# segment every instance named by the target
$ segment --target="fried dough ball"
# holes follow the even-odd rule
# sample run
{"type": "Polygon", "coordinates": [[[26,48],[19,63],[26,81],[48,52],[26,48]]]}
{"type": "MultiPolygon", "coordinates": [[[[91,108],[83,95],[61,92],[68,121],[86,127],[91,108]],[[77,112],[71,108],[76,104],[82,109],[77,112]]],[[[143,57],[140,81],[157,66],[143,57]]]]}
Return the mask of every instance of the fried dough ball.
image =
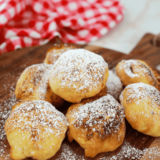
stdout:
{"type": "Polygon", "coordinates": [[[86,98],[94,96],[100,92],[105,86],[109,73],[108,70],[108,66],[107,64],[102,57],[92,52],[82,49],[75,49],[67,51],[57,60],[57,61],[54,66],[54,68],[49,80],[50,85],[54,93],[58,95],[67,101],[74,103],[80,102],[83,98],[86,98]]]}
{"type": "Polygon", "coordinates": [[[53,92],[49,85],[49,77],[53,69],[53,65],[45,64],[37,64],[26,68],[22,73],[17,83],[15,92],[17,99],[24,100],[43,100],[47,101],[51,103],[55,106],[58,107],[62,105],[64,101],[64,100],[57,95],[53,92]]]}
{"type": "Polygon", "coordinates": [[[156,77],[154,72],[148,65],[148,64],[141,60],[123,60],[117,64],[116,69],[117,74],[120,78],[122,82],[124,85],[125,86],[130,85],[128,84],[143,82],[143,83],[151,85],[157,88],[157,89],[159,88],[159,84],[156,77]]]}
{"type": "Polygon", "coordinates": [[[61,44],[59,44],[49,49],[47,52],[46,59],[45,57],[44,63],[49,64],[54,64],[63,53],[68,50],[73,49],[76,47],[73,45],[61,44]]]}
{"type": "Polygon", "coordinates": [[[102,94],[91,98],[85,99],[83,99],[80,103],[71,105],[68,110],[66,115],[69,123],[68,140],[72,143],[73,139],[78,142],[81,147],[85,149],[85,156],[93,158],[94,157],[99,153],[113,151],[119,147],[123,142],[125,135],[126,128],[125,123],[124,109],[112,96],[108,94],[106,95],[102,93],[102,94]]]}
{"type": "Polygon", "coordinates": [[[154,87],[150,85],[142,83],[133,83],[135,84],[131,84],[126,87],[120,96],[120,99],[121,103],[125,108],[125,115],[127,120],[133,128],[140,132],[144,133],[144,134],[156,137],[160,136],[160,92],[154,87]]]}
{"type": "Polygon", "coordinates": [[[113,70],[109,70],[109,76],[106,83],[107,91],[107,93],[111,95],[117,100],[119,100],[119,97],[121,93],[123,90],[123,85],[119,77],[117,76],[115,71],[113,70]]]}
{"type": "Polygon", "coordinates": [[[48,102],[40,100],[36,100],[34,101],[20,102],[14,106],[10,115],[5,124],[5,130],[7,137],[9,143],[11,147],[10,154],[12,159],[20,160],[28,157],[32,157],[34,159],[40,160],[44,160],[48,159],[56,154],[56,153],[60,148],[62,142],[65,137],[65,134],[67,130],[67,127],[68,123],[66,117],[53,106],[48,102]]]}

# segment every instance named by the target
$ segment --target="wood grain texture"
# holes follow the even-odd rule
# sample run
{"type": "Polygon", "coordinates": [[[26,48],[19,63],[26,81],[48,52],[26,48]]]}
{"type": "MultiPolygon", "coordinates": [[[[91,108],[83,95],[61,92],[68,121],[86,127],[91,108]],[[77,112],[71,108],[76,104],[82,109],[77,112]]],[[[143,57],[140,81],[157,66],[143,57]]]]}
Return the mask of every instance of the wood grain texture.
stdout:
{"type": "MultiPolygon", "coordinates": [[[[11,93],[10,89],[12,85],[13,89],[14,88],[19,77],[19,76],[25,68],[33,64],[43,63],[47,50],[54,45],[55,42],[52,42],[45,45],[39,46],[30,47],[23,49],[17,50],[12,52],[6,53],[0,56],[0,103],[5,102],[8,98],[14,94],[14,89],[11,93]]],[[[146,34],[137,45],[133,51],[128,55],[115,51],[95,46],[85,45],[77,45],[78,48],[83,48],[94,52],[101,55],[109,65],[109,68],[112,69],[120,60],[125,59],[140,59],[146,61],[154,69],[160,62],[160,47],[154,47],[151,42],[154,36],[154,35],[150,34],[146,34]]],[[[148,148],[154,146],[160,146],[159,142],[159,138],[155,138],[142,134],[135,130],[126,122],[127,126],[125,141],[128,142],[136,148],[141,149],[148,148]]],[[[78,160],[79,159],[91,160],[91,158],[84,158],[84,150],[74,141],[71,143],[68,142],[67,137],[63,142],[63,143],[61,148],[55,156],[50,159],[51,160],[61,159],[65,159],[65,155],[63,155],[64,149],[70,150],[71,157],[70,159],[76,156],[78,160]]],[[[92,159],[97,160],[103,157],[106,159],[111,159],[108,157],[115,155],[120,151],[121,147],[119,147],[116,151],[108,153],[103,153],[99,154],[92,159]]],[[[65,111],[68,107],[70,103],[65,103],[61,108],[60,106],[60,111],[65,111]]],[[[9,152],[10,148],[8,143],[6,139],[5,144],[7,145],[6,152],[9,152]]],[[[3,106],[4,109],[8,107],[5,104],[3,106]]],[[[0,157],[0,159],[4,160],[4,157],[0,157]]],[[[145,159],[145,154],[144,156],[142,159],[145,159]]],[[[31,159],[30,157],[25,160],[31,159]]],[[[130,159],[132,158],[127,158],[130,159]]]]}

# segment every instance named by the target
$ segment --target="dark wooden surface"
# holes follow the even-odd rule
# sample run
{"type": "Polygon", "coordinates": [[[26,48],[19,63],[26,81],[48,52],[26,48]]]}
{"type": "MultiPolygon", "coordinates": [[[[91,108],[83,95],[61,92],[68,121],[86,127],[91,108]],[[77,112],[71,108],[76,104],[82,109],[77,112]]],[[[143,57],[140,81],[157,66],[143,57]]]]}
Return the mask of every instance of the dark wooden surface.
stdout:
{"type": "MultiPolygon", "coordinates": [[[[1,104],[11,96],[14,94],[14,88],[16,84],[18,78],[22,71],[27,67],[33,64],[42,63],[44,60],[47,50],[54,45],[55,42],[54,42],[41,46],[36,46],[18,50],[12,52],[6,53],[0,56],[0,102],[1,104]],[[13,87],[13,91],[9,88],[13,87]]],[[[86,45],[77,45],[77,46],[94,52],[101,55],[109,65],[109,68],[112,69],[120,60],[125,59],[140,59],[146,61],[154,69],[160,62],[160,47],[156,47],[152,45],[151,41],[155,35],[150,34],[146,34],[137,45],[129,55],[125,55],[125,54],[115,51],[99,47],[86,45]]],[[[135,147],[135,148],[140,149],[148,148],[155,145],[160,147],[158,138],[154,138],[143,134],[136,131],[127,123],[127,130],[125,140],[135,147]]],[[[84,158],[84,150],[74,141],[71,143],[68,142],[67,137],[63,142],[62,146],[55,156],[49,160],[60,159],[65,159],[63,154],[66,154],[66,159],[69,153],[71,158],[71,160],[75,157],[78,157],[74,159],[84,159],[89,160],[92,158],[84,158]]],[[[96,160],[102,157],[106,157],[106,159],[112,155],[116,155],[122,147],[119,147],[116,151],[108,153],[103,153],[99,154],[93,159],[96,160]]],[[[10,149],[8,144],[6,140],[5,144],[8,145],[6,152],[10,149]]],[[[61,112],[66,107],[64,106],[60,108],[61,112]]],[[[4,103],[4,108],[7,107],[4,103]]],[[[127,158],[130,159],[132,158],[127,158]]]]}

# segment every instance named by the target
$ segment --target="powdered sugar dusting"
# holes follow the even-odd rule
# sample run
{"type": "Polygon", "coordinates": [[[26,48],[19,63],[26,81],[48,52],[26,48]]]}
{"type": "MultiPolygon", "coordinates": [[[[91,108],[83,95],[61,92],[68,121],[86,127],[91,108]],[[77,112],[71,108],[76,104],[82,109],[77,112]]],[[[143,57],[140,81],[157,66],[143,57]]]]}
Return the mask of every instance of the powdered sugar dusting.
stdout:
{"type": "Polygon", "coordinates": [[[137,60],[133,60],[132,59],[128,60],[122,60],[123,63],[124,61],[124,66],[120,66],[122,67],[124,67],[120,69],[123,69],[124,68],[125,72],[128,76],[132,78],[136,77],[138,78],[142,77],[146,77],[146,75],[149,79],[154,80],[155,83],[156,81],[155,77],[150,68],[146,65],[137,60]],[[133,67],[133,65],[138,66],[140,67],[133,67]]]}
{"type": "MultiPolygon", "coordinates": [[[[108,153],[102,156],[104,157],[99,156],[102,158],[97,158],[97,160],[122,160],[126,159],[131,160],[138,160],[142,158],[142,160],[153,160],[157,158],[158,160],[160,157],[160,148],[157,146],[149,148],[141,149],[138,148],[132,145],[127,141],[125,140],[121,147],[118,148],[118,154],[116,151],[116,154],[112,155],[108,155],[108,153]]],[[[61,150],[61,152],[55,160],[87,160],[88,158],[83,155],[77,155],[77,152],[71,146],[67,144],[63,144],[61,150]]]]}
{"type": "MultiPolygon", "coordinates": [[[[128,102],[132,102],[134,100],[136,104],[139,104],[139,102],[145,101],[144,100],[149,98],[152,104],[152,107],[157,107],[157,105],[160,105],[160,92],[154,87],[150,85],[142,83],[136,83],[128,85],[125,89],[127,89],[127,100],[128,102]]],[[[122,102],[123,98],[123,92],[125,91],[123,91],[120,96],[120,99],[122,102]]]]}
{"type": "Polygon", "coordinates": [[[122,145],[120,150],[116,155],[112,156],[103,157],[98,159],[99,160],[122,160],[126,159],[133,160],[138,160],[142,158],[144,160],[153,160],[157,158],[159,159],[160,157],[160,148],[159,150],[158,146],[149,148],[142,149],[142,150],[135,147],[130,144],[129,142],[125,141],[124,141],[123,145],[122,145]],[[142,156],[145,155],[145,157],[142,156]]]}
{"type": "MultiPolygon", "coordinates": [[[[115,156],[110,157],[110,160],[123,160],[124,158],[133,159],[139,159],[143,156],[144,152],[145,151],[139,150],[141,149],[136,148],[130,144],[128,143],[130,142],[124,141],[124,143],[121,148],[120,152],[115,156]]],[[[99,160],[104,160],[103,158],[99,160]]]]}
{"type": "Polygon", "coordinates": [[[102,57],[92,52],[82,49],[71,49],[73,50],[66,51],[56,62],[54,66],[54,69],[51,76],[56,77],[56,76],[60,79],[62,88],[67,86],[69,89],[71,86],[77,90],[75,91],[85,92],[88,90],[92,90],[93,87],[97,88],[98,84],[102,84],[101,83],[104,77],[105,73],[108,68],[108,66],[107,64],[102,57]],[[78,84],[82,84],[81,85],[80,87],[76,87],[80,85],[78,84]],[[73,84],[74,82],[74,86],[73,84]]]}
{"type": "Polygon", "coordinates": [[[69,146],[71,145],[65,144],[63,144],[61,148],[61,154],[54,160],[84,160],[88,159],[83,156],[85,155],[79,155],[73,151],[75,150],[71,149],[73,148],[69,146]]]}
{"type": "Polygon", "coordinates": [[[120,95],[123,89],[123,85],[120,79],[116,74],[117,73],[112,70],[109,70],[109,76],[107,80],[106,87],[107,85],[107,93],[108,93],[114,97],[114,98],[118,100],[119,99],[119,95],[120,95]]]}
{"type": "Polygon", "coordinates": [[[159,63],[156,67],[157,70],[160,71],[160,65],[159,63]]]}
{"type": "Polygon", "coordinates": [[[150,66],[148,66],[144,64],[139,61],[138,60],[138,65],[141,67],[136,68],[135,66],[134,71],[135,72],[139,73],[140,78],[141,77],[143,77],[147,76],[147,78],[153,81],[155,82],[153,83],[156,83],[156,79],[153,72],[152,71],[149,67],[150,66]]]}
{"type": "Polygon", "coordinates": [[[18,129],[22,131],[29,131],[31,140],[39,141],[42,137],[47,135],[54,134],[58,138],[61,134],[63,126],[61,125],[63,124],[67,125],[67,120],[65,116],[62,113],[55,109],[56,108],[49,103],[45,101],[37,100],[34,101],[30,101],[26,102],[23,103],[14,110],[11,113],[7,121],[7,124],[6,129],[13,130],[18,129]]]}
{"type": "Polygon", "coordinates": [[[87,103],[83,105],[80,105],[78,109],[76,108],[70,111],[69,113],[72,112],[73,114],[73,118],[74,120],[70,123],[74,124],[75,127],[80,127],[84,129],[89,131],[87,135],[88,139],[92,138],[93,134],[93,132],[98,132],[98,137],[99,135],[102,139],[104,138],[108,135],[112,133],[112,134],[118,132],[121,125],[123,121],[125,116],[124,114],[124,110],[121,106],[112,96],[108,94],[108,95],[102,97],[92,102],[87,103]]]}
{"type": "MultiPolygon", "coordinates": [[[[138,74],[133,73],[131,69],[131,67],[133,64],[136,65],[138,64],[138,61],[134,60],[122,60],[123,63],[124,61],[124,66],[121,66],[124,67],[125,73],[130,77],[138,77],[138,74]]],[[[123,69],[124,68],[122,68],[122,69],[123,69]]]]}
{"type": "Polygon", "coordinates": [[[4,128],[4,126],[5,122],[9,115],[11,111],[12,106],[15,104],[17,99],[16,100],[15,94],[11,94],[11,96],[7,99],[0,102],[0,158],[7,159],[5,160],[10,160],[10,156],[8,151],[7,148],[8,146],[6,134],[4,128]]]}
{"type": "Polygon", "coordinates": [[[49,82],[49,78],[53,69],[53,65],[47,64],[37,64],[26,68],[22,74],[26,74],[27,76],[23,84],[23,86],[25,86],[24,90],[22,90],[22,87],[19,87],[19,95],[22,91],[23,95],[25,92],[25,95],[32,95],[34,91],[38,95],[41,100],[45,100],[46,95],[47,91],[48,84],[49,82]],[[29,84],[33,84],[34,85],[29,85],[29,84]]]}

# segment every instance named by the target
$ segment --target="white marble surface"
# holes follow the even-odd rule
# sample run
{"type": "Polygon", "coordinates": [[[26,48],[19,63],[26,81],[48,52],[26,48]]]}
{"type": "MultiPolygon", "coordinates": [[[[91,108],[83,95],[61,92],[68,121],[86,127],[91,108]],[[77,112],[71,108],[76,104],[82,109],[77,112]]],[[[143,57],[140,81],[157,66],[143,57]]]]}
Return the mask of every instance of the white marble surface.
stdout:
{"type": "Polygon", "coordinates": [[[115,50],[128,54],[130,53],[130,52],[135,46],[145,33],[151,33],[156,34],[160,33],[160,0],[120,0],[122,4],[123,4],[125,8],[124,17],[123,21],[112,30],[106,35],[100,39],[94,42],[92,42],[89,44],[101,46],[105,48],[109,48],[115,50]]]}

